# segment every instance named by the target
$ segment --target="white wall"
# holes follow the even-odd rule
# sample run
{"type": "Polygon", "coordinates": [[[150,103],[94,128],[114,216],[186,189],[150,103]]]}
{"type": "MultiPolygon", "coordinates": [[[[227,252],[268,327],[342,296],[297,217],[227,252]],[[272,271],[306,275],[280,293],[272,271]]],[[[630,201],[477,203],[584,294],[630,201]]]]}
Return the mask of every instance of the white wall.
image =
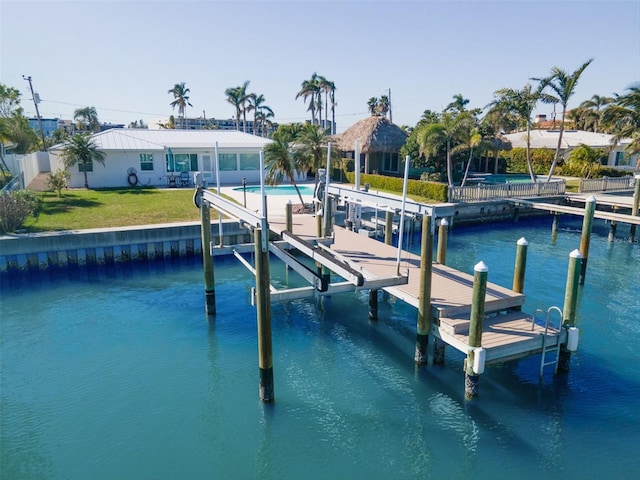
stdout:
{"type": "MultiPolygon", "coordinates": [[[[154,171],[141,171],[140,166],[139,151],[108,151],[104,164],[94,163],[92,172],[87,172],[88,183],[90,188],[96,188],[125,187],[129,186],[127,170],[135,167],[140,185],[158,186],[162,187],[167,186],[165,154],[164,150],[158,151],[147,151],[143,153],[154,153],[154,171]]],[[[244,177],[249,184],[258,184],[260,180],[259,170],[220,171],[220,183],[226,185],[231,184],[240,185],[244,177]]],[[[84,175],[76,165],[68,169],[71,176],[67,184],[71,188],[84,188],[84,175]]],[[[214,158],[213,152],[208,151],[184,150],[172,149],[174,154],[187,153],[198,153],[198,167],[200,172],[203,167],[202,155],[210,155],[214,158]]],[[[51,152],[50,156],[51,170],[55,171],[63,166],[58,152],[51,152]]],[[[209,186],[216,185],[215,172],[205,172],[205,178],[209,186]]],[[[238,149],[237,153],[258,153],[256,149],[238,149]]],[[[296,181],[304,181],[307,177],[303,175],[296,175],[296,181]]],[[[195,172],[190,172],[191,183],[195,172]]],[[[223,153],[232,153],[228,149],[223,153]]]]}

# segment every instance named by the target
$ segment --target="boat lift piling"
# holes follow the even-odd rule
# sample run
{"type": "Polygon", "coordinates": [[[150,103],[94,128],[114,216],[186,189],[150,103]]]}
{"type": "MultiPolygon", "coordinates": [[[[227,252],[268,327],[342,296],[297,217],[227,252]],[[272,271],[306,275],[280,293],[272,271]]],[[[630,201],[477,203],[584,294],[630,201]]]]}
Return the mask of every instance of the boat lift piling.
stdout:
{"type": "Polygon", "coordinates": [[[594,215],[596,207],[596,200],[594,196],[590,196],[586,201],[582,229],[580,247],[580,252],[582,256],[582,262],[580,271],[579,284],[583,285],[585,281],[591,234],[592,230],[594,215]]]}
{"type": "MultiPolygon", "coordinates": [[[[640,175],[636,175],[634,178],[635,180],[635,184],[633,200],[631,216],[638,216],[639,211],[640,199],[640,175]]],[[[630,236],[629,240],[632,244],[635,240],[636,232],[636,224],[632,224],[630,228],[630,236]]]]}
{"type": "Polygon", "coordinates": [[[516,256],[514,270],[514,274],[512,290],[518,293],[524,293],[524,284],[528,243],[524,237],[522,237],[517,241],[516,256]]]}
{"type": "Polygon", "coordinates": [[[469,347],[468,353],[465,362],[465,399],[470,400],[478,396],[478,389],[479,375],[484,372],[485,352],[482,348],[482,332],[485,307],[485,299],[487,287],[488,267],[482,261],[474,266],[474,277],[471,310],[470,316],[469,339],[468,343],[469,347]]]}
{"type": "Polygon", "coordinates": [[[448,226],[449,224],[445,217],[443,218],[440,223],[438,231],[437,256],[437,262],[441,264],[446,264],[447,243],[448,233],[448,226]]]}
{"type": "Polygon", "coordinates": [[[429,332],[431,328],[431,319],[432,315],[431,306],[431,295],[433,244],[432,217],[428,215],[423,215],[422,223],[421,242],[420,275],[419,300],[417,323],[415,361],[417,365],[428,365],[428,352],[429,332]]]}
{"type": "Polygon", "coordinates": [[[562,345],[560,351],[558,361],[558,370],[564,372],[568,372],[571,354],[577,347],[577,329],[575,328],[577,297],[581,268],[581,264],[584,260],[580,251],[576,249],[570,253],[568,271],[562,315],[562,327],[566,329],[576,338],[575,342],[567,340],[567,343],[562,345]]]}

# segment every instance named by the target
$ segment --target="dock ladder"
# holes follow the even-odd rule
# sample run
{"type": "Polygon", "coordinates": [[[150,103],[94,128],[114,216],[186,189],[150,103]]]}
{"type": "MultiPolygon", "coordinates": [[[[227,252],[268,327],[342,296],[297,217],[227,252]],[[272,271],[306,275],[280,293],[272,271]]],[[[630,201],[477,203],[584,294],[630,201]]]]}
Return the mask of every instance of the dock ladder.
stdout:
{"type": "Polygon", "coordinates": [[[554,365],[554,375],[557,373],[561,343],[560,338],[560,333],[562,326],[562,312],[559,307],[553,306],[548,308],[546,312],[541,309],[537,309],[532,317],[532,329],[537,314],[542,313],[545,318],[545,325],[542,342],[541,363],[540,362],[539,378],[542,379],[545,366],[554,365]],[[552,326],[550,326],[550,317],[553,312],[557,312],[560,317],[557,330],[552,326]],[[553,338],[557,339],[555,344],[548,345],[547,341],[553,338]],[[555,354],[552,360],[547,360],[546,356],[549,353],[555,354]],[[549,334],[548,332],[550,328],[557,331],[557,334],[549,334]]]}

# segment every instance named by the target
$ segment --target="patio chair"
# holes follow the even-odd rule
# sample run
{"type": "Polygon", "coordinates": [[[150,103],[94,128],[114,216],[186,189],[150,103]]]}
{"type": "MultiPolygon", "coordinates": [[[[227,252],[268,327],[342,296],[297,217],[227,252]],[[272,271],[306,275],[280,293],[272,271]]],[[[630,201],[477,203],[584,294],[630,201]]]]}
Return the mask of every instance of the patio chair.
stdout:
{"type": "Polygon", "coordinates": [[[189,172],[183,171],[180,174],[179,182],[181,187],[189,187],[190,185],[190,179],[189,172]]]}

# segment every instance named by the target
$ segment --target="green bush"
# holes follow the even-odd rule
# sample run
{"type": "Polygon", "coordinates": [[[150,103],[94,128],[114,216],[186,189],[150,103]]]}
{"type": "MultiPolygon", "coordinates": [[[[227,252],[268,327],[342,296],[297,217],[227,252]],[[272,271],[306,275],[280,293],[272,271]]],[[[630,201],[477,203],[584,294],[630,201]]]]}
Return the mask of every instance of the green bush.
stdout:
{"type": "Polygon", "coordinates": [[[54,173],[50,173],[46,183],[48,189],[56,192],[58,197],[62,197],[62,189],[67,186],[67,182],[71,175],[67,170],[59,169],[54,173]]]}
{"type": "Polygon", "coordinates": [[[37,215],[39,204],[39,200],[34,192],[27,190],[21,190],[13,192],[7,192],[0,194],[0,234],[14,232],[21,227],[29,215],[37,215]]]}
{"type": "MultiPolygon", "coordinates": [[[[408,180],[407,193],[438,201],[446,202],[448,197],[448,188],[446,184],[419,180],[408,180]]],[[[371,189],[377,189],[400,193],[403,191],[403,178],[369,174],[361,174],[361,184],[369,184],[371,189]]],[[[350,183],[355,183],[355,172],[347,172],[346,177],[350,183]]]]}
{"type": "MultiPolygon", "coordinates": [[[[548,174],[555,155],[555,150],[545,149],[531,149],[531,156],[534,173],[538,175],[548,174]]],[[[526,157],[526,148],[515,148],[508,152],[504,152],[502,155],[507,158],[507,173],[529,173],[526,157]]]]}

